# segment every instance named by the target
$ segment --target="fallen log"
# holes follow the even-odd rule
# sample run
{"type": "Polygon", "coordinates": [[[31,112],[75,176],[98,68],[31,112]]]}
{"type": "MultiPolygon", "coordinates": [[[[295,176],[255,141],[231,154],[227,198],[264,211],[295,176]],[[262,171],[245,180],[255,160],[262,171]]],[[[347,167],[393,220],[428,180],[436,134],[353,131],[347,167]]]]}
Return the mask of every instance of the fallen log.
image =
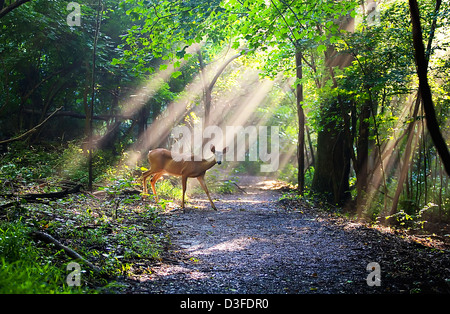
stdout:
{"type": "Polygon", "coordinates": [[[16,198],[15,201],[0,205],[0,209],[4,209],[21,203],[21,199],[27,202],[43,202],[39,200],[44,198],[51,199],[58,199],[70,194],[79,193],[82,186],[81,184],[77,184],[71,188],[67,188],[61,191],[56,192],[44,193],[32,193],[20,195],[12,194],[14,193],[0,195],[3,197],[12,198],[16,198]]]}
{"type": "Polygon", "coordinates": [[[74,187],[62,190],[62,191],[46,193],[33,193],[21,195],[16,196],[18,197],[27,200],[34,200],[42,198],[57,198],[55,199],[61,198],[67,195],[77,193],[79,192],[82,186],[82,185],[78,184],[74,186],[74,187]]]}
{"type": "Polygon", "coordinates": [[[88,267],[97,272],[101,272],[101,269],[90,262],[84,258],[78,253],[70,248],[64,245],[49,234],[39,231],[34,231],[30,233],[32,237],[37,240],[40,240],[46,243],[53,243],[56,247],[58,250],[62,250],[70,257],[76,260],[78,260],[82,262],[88,266],[88,267]]]}

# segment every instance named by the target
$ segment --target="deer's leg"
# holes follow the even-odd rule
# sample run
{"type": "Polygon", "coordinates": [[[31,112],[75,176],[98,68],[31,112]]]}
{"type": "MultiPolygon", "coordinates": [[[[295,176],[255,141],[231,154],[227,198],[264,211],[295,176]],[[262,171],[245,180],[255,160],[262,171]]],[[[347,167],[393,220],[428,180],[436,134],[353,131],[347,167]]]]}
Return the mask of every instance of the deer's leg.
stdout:
{"type": "Polygon", "coordinates": [[[153,171],[151,169],[146,171],[142,174],[143,184],[143,189],[144,199],[146,196],[146,194],[148,194],[147,180],[153,173],[153,171]]]}
{"type": "Polygon", "coordinates": [[[187,182],[187,177],[183,176],[182,177],[182,204],[181,208],[182,207],[184,213],[185,192],[186,192],[187,182]]]}
{"type": "Polygon", "coordinates": [[[162,173],[156,173],[150,181],[153,193],[155,197],[156,201],[157,203],[158,201],[158,197],[156,191],[155,185],[157,180],[164,174],[162,173]]]}
{"type": "Polygon", "coordinates": [[[217,209],[214,204],[210,196],[208,189],[204,180],[204,175],[197,177],[198,180],[200,184],[206,193],[209,200],[213,209],[217,211],[217,209]]]}
{"type": "Polygon", "coordinates": [[[147,178],[145,177],[143,177],[143,193],[145,198],[145,194],[148,194],[147,185],[147,178]]]}

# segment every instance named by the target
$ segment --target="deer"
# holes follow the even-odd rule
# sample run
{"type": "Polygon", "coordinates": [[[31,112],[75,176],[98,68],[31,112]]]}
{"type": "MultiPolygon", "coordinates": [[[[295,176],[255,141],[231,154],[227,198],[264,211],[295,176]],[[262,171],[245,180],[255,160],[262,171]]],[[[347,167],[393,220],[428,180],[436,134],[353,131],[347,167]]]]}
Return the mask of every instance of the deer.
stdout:
{"type": "Polygon", "coordinates": [[[182,204],[181,206],[184,212],[185,195],[188,178],[196,178],[205,192],[210,202],[213,209],[217,211],[217,210],[211,198],[206,184],[204,178],[206,171],[213,167],[216,163],[220,165],[222,162],[223,154],[227,152],[228,146],[221,151],[217,151],[211,143],[210,150],[214,155],[210,159],[195,160],[193,155],[187,156],[189,158],[173,158],[171,151],[163,148],[159,148],[149,151],[148,156],[148,160],[151,168],[142,174],[143,186],[143,192],[144,196],[148,194],[147,180],[152,174],[153,176],[150,181],[153,193],[158,203],[158,198],[155,187],[155,183],[162,175],[167,174],[175,176],[181,176],[182,186],[182,204]]]}

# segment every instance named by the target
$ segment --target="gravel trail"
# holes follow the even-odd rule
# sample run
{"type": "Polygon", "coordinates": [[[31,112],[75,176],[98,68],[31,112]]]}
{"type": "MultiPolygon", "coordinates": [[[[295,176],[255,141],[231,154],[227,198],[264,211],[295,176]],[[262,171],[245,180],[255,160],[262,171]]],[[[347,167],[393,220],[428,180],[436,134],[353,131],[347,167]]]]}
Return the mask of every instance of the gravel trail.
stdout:
{"type": "MultiPolygon", "coordinates": [[[[254,294],[265,293],[269,294],[350,293],[394,293],[429,292],[450,293],[450,267],[448,251],[432,250],[416,243],[406,241],[391,233],[384,233],[343,219],[331,218],[322,212],[306,207],[292,208],[279,201],[281,193],[272,189],[274,182],[249,177],[241,179],[240,186],[246,191],[229,195],[220,195],[215,201],[218,211],[214,211],[209,208],[207,199],[192,199],[184,215],[179,209],[164,215],[166,231],[170,234],[171,244],[169,257],[151,268],[150,272],[136,276],[126,292],[131,293],[183,294],[187,293],[254,294]],[[371,261],[380,264],[381,286],[369,285],[367,279],[372,270],[366,267],[371,261]]],[[[375,281],[373,275],[369,281],[375,281]]]]}

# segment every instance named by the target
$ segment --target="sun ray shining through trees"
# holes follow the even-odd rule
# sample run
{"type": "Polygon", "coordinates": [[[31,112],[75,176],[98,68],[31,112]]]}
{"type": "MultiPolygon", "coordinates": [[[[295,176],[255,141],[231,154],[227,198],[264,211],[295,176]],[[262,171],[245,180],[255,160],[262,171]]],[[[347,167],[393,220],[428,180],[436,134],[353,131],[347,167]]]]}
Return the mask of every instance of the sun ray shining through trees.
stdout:
{"type": "MultiPolygon", "coordinates": [[[[447,265],[450,226],[449,150],[450,130],[450,2],[438,0],[295,1],[277,0],[161,0],[87,1],[10,0],[0,2],[0,293],[92,292],[104,284],[102,276],[136,278],[154,282],[153,266],[179,257],[172,250],[164,218],[174,222],[174,243],[181,237],[191,235],[197,239],[178,243],[190,264],[199,265],[194,254],[215,259],[215,255],[270,247],[272,234],[263,226],[251,235],[251,224],[263,216],[285,231],[298,232],[299,241],[288,246],[295,249],[318,239],[322,254],[333,246],[332,259],[350,263],[361,250],[352,246],[360,239],[370,238],[371,231],[356,229],[356,225],[385,233],[398,233],[443,252],[436,260],[447,265]],[[159,199],[142,187],[142,175],[151,168],[146,155],[157,147],[169,150],[170,159],[163,152],[156,160],[170,160],[168,168],[182,180],[169,176],[157,181],[162,172],[148,178],[157,187],[159,199]],[[317,224],[331,217],[333,229],[340,218],[348,221],[343,229],[356,239],[336,237],[353,247],[336,257],[346,245],[335,247],[333,238],[317,224]],[[76,287],[78,276],[66,281],[66,265],[70,261],[82,264],[86,286],[76,287]],[[206,222],[200,229],[210,248],[204,248],[191,229],[206,222]],[[194,164],[177,161],[178,152],[194,158],[194,164]],[[52,277],[43,284],[39,273],[48,272],[52,277]],[[20,280],[28,284],[14,290],[12,282],[20,280]],[[185,197],[188,210],[183,215],[179,209],[185,197]],[[230,226],[230,233],[225,235],[217,226],[230,226]],[[185,196],[186,173],[195,173],[189,181],[185,196]],[[218,212],[209,211],[214,199],[218,212]],[[291,224],[279,218],[282,211],[291,224]],[[56,247],[63,251],[55,255],[51,250],[56,247]],[[179,216],[194,224],[188,227],[179,216]],[[208,218],[193,218],[200,213],[208,218]],[[229,214],[233,221],[224,221],[229,214]]],[[[384,264],[372,264],[378,244],[371,246],[363,266],[374,265],[387,272],[386,281],[396,278],[395,285],[380,288],[377,292],[448,291],[448,267],[436,273],[441,284],[424,283],[424,279],[398,279],[412,269],[410,263],[399,270],[398,256],[386,255],[390,245],[400,252],[395,241],[387,242],[382,238],[384,264]]],[[[302,282],[334,280],[331,292],[366,292],[367,285],[355,287],[362,281],[349,276],[342,284],[334,273],[302,260],[298,250],[290,259],[303,262],[292,276],[302,282]]],[[[286,270],[290,265],[279,263],[267,265],[267,271],[286,270]]],[[[252,253],[266,264],[274,252],[252,253]]],[[[306,291],[282,280],[286,287],[278,292],[306,291]]],[[[197,269],[190,275],[209,280],[223,275],[207,276],[197,269]]],[[[438,266],[422,257],[410,262],[438,266]]],[[[345,264],[346,276],[356,275],[350,266],[345,264]]],[[[316,286],[307,287],[307,292],[315,292],[316,286]]]]}

